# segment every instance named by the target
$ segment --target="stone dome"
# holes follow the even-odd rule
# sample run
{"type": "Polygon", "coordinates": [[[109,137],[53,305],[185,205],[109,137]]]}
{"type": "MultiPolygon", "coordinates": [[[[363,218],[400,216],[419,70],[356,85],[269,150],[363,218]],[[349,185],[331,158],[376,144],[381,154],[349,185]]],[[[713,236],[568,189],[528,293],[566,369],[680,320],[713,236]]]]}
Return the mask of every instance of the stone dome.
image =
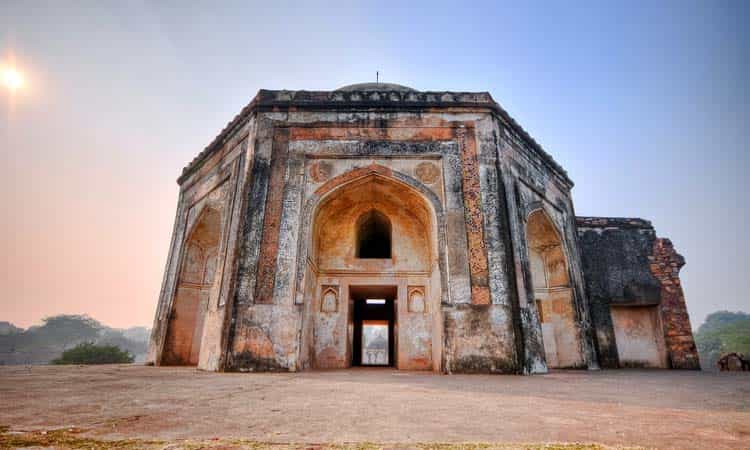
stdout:
{"type": "Polygon", "coordinates": [[[359,83],[344,86],[335,90],[338,91],[386,91],[409,92],[417,92],[417,90],[410,87],[392,83],[359,83]]]}

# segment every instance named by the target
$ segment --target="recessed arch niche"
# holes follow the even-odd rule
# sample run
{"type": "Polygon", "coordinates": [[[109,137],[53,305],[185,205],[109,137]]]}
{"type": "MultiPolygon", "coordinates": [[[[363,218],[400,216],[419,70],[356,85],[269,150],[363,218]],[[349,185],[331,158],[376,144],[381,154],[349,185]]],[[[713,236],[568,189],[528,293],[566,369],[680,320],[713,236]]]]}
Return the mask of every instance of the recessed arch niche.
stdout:
{"type": "Polygon", "coordinates": [[[579,335],[576,325],[576,315],[567,259],[559,232],[546,212],[542,209],[537,209],[528,216],[526,233],[529,263],[534,296],[541,325],[547,364],[551,368],[572,367],[579,367],[583,365],[579,335]]]}
{"type": "Polygon", "coordinates": [[[308,259],[315,270],[309,273],[313,281],[306,284],[306,296],[313,304],[306,310],[312,317],[308,343],[310,366],[318,368],[341,368],[356,364],[353,354],[354,330],[361,328],[355,323],[363,293],[373,292],[372,298],[385,298],[386,307],[393,308],[392,335],[396,349],[392,364],[401,369],[439,370],[442,338],[439,318],[442,289],[438,244],[438,218],[432,203],[417,189],[395,178],[374,173],[369,173],[327,191],[311,215],[311,228],[308,259]],[[336,312],[325,306],[329,284],[338,283],[340,295],[336,312]],[[412,302],[422,313],[410,313],[409,304],[411,284],[421,285],[420,297],[412,302]],[[363,244],[374,241],[377,246],[363,253],[363,244]],[[392,289],[393,297],[381,294],[392,289]],[[383,250],[389,246],[389,253],[383,250]]]}
{"type": "Polygon", "coordinates": [[[176,291],[170,312],[166,337],[162,358],[162,365],[198,365],[204,323],[210,292],[215,276],[219,246],[221,238],[221,214],[216,208],[206,207],[201,213],[188,235],[183,247],[183,256],[176,291]]]}
{"type": "Polygon", "coordinates": [[[401,270],[429,271],[437,253],[434,213],[423,197],[417,192],[401,183],[385,177],[372,175],[340,187],[322,200],[314,216],[313,235],[313,257],[320,270],[356,270],[370,268],[374,265],[401,270]],[[359,257],[360,236],[364,230],[366,238],[371,237],[390,244],[390,257],[359,257]],[[385,258],[392,261],[377,261],[385,258]]]}
{"type": "Polygon", "coordinates": [[[392,228],[390,220],[387,216],[376,209],[372,209],[360,215],[356,222],[356,235],[355,233],[356,244],[355,253],[357,258],[368,259],[386,259],[391,258],[392,236],[392,228]]]}

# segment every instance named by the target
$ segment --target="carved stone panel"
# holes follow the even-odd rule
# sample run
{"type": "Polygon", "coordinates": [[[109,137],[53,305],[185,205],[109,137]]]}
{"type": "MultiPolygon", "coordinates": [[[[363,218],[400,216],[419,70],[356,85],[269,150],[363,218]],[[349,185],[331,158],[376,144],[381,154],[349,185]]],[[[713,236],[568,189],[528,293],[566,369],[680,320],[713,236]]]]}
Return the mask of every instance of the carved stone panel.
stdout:
{"type": "Polygon", "coordinates": [[[440,175],[440,171],[437,165],[433,163],[429,162],[422,162],[416,166],[415,170],[415,174],[419,180],[426,184],[434,184],[438,179],[440,175]]]}

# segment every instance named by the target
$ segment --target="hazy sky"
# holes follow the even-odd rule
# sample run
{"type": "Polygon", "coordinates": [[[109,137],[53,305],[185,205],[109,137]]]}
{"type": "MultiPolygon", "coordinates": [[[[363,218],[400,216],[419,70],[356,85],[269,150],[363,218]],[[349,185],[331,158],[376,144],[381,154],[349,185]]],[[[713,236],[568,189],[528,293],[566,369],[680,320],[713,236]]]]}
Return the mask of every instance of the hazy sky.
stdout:
{"type": "Polygon", "coordinates": [[[151,325],[168,249],[178,190],[175,180],[180,171],[261,88],[327,90],[350,83],[374,81],[376,69],[384,80],[427,90],[489,91],[569,172],[576,185],[573,192],[578,215],[639,216],[653,221],[659,235],[670,237],[688,262],[681,274],[694,327],[715,309],[750,310],[750,301],[741,282],[748,276],[749,187],[750,97],[748,90],[750,62],[750,2],[562,2],[522,6],[492,2],[383,2],[306,5],[246,1],[215,6],[213,2],[43,2],[0,1],[0,65],[13,61],[26,76],[26,85],[13,95],[0,86],[0,125],[1,277],[0,318],[25,327],[55,313],[86,313],[112,326],[151,325]]]}

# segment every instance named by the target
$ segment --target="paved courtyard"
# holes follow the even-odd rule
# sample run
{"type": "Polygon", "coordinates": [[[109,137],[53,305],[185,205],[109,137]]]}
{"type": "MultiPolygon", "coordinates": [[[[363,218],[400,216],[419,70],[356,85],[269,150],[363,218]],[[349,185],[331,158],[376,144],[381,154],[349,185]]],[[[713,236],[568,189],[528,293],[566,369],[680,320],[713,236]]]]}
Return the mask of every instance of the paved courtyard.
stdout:
{"type": "Polygon", "coordinates": [[[553,442],[668,448],[750,448],[750,374],[635,370],[587,372],[567,371],[538,376],[439,375],[378,369],[272,374],[207,373],[188,368],[161,368],[137,366],[62,367],[58,366],[0,367],[0,424],[9,432],[78,428],[87,437],[110,440],[145,439],[176,442],[180,440],[245,439],[260,442],[295,443],[344,443],[367,442],[405,445],[436,442],[540,443],[553,442]]]}

